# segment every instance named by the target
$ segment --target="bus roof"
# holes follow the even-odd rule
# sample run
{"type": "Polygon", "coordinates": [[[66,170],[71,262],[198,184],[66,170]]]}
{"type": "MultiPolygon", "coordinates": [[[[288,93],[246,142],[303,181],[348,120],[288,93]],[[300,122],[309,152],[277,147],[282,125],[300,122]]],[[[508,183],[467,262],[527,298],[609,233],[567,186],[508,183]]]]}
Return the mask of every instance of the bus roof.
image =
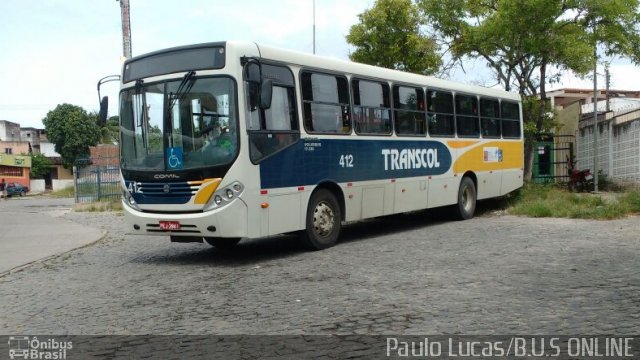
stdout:
{"type": "Polygon", "coordinates": [[[249,46],[254,48],[258,47],[262,58],[271,60],[275,60],[298,65],[305,67],[344,73],[372,78],[391,80],[402,83],[411,84],[452,91],[475,94],[520,101],[520,94],[497,89],[490,88],[441,79],[431,76],[427,76],[395,70],[328,57],[252,43],[229,41],[226,46],[242,48],[249,46]]]}

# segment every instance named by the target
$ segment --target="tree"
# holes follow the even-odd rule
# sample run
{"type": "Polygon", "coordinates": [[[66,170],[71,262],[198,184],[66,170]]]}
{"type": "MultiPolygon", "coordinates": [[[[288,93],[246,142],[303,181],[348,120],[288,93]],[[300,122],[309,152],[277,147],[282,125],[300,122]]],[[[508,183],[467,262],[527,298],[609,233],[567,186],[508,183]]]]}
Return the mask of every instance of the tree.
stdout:
{"type": "Polygon", "coordinates": [[[348,43],[354,46],[355,50],[349,55],[352,61],[388,68],[427,75],[435,73],[441,65],[441,61],[436,43],[421,32],[421,18],[417,6],[410,0],[376,0],[373,7],[358,15],[360,23],[352,26],[349,33],[346,37],[348,43]]]}
{"type": "Polygon", "coordinates": [[[104,124],[99,121],[97,123],[99,127],[100,137],[100,143],[105,144],[119,144],[119,116],[111,116],[104,124]]]}
{"type": "MultiPolygon", "coordinates": [[[[434,34],[447,43],[454,60],[461,61],[466,58],[483,58],[495,74],[498,81],[507,91],[516,90],[522,95],[525,105],[525,129],[529,130],[527,139],[531,139],[547,130],[549,105],[546,101],[546,84],[559,75],[550,73],[551,69],[570,69],[579,74],[588,74],[596,60],[593,49],[597,41],[606,55],[628,56],[635,63],[640,63],[640,36],[638,28],[640,17],[637,12],[639,0],[613,0],[609,1],[587,0],[463,0],[459,1],[417,0],[434,34]],[[544,104],[535,104],[536,99],[543,99],[544,104]]],[[[530,177],[533,159],[533,142],[528,140],[525,144],[525,174],[530,177]]]]}
{"type": "Polygon", "coordinates": [[[32,178],[41,178],[45,175],[49,173],[51,168],[53,164],[52,161],[45,156],[39,153],[32,153],[31,156],[31,167],[30,174],[32,178]]]}
{"type": "Polygon", "coordinates": [[[89,147],[97,144],[100,139],[100,133],[94,117],[90,115],[81,107],[65,103],[57,106],[54,110],[48,112],[46,117],[43,120],[47,137],[55,146],[55,150],[62,156],[62,163],[65,168],[71,168],[79,158],[88,158],[90,153],[89,147]]]}

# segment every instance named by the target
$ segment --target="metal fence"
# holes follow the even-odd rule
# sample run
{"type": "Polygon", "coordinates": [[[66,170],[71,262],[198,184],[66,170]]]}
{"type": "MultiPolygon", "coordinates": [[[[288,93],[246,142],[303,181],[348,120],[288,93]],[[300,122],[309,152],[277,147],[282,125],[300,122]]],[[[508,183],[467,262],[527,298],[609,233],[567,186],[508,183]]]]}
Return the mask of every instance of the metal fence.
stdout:
{"type": "Polygon", "coordinates": [[[104,200],[116,200],[121,197],[119,162],[117,158],[100,158],[98,162],[91,159],[79,163],[74,166],[74,176],[75,198],[75,203],[86,203],[104,200]]]}
{"type": "Polygon", "coordinates": [[[571,135],[550,135],[539,138],[534,148],[533,181],[538,183],[555,182],[565,182],[569,181],[569,160],[575,160],[575,136],[571,135]]]}

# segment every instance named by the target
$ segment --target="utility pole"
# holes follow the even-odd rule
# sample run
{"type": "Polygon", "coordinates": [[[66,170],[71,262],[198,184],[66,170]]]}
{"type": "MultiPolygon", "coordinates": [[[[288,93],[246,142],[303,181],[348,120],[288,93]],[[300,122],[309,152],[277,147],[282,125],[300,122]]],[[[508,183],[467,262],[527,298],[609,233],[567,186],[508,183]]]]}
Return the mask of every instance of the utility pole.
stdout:
{"type": "Polygon", "coordinates": [[[605,66],[605,78],[606,90],[605,94],[606,98],[606,111],[609,112],[610,110],[610,93],[609,95],[610,87],[610,77],[609,66],[608,62],[605,66]]]}
{"type": "Polygon", "coordinates": [[[123,45],[123,55],[125,59],[130,59],[132,56],[131,31],[130,20],[130,11],[129,0],[115,0],[120,2],[121,12],[122,29],[123,45]]]}
{"type": "Polygon", "coordinates": [[[594,163],[593,167],[594,185],[594,192],[598,192],[598,160],[597,156],[598,152],[598,123],[597,104],[598,100],[597,79],[597,41],[595,35],[595,26],[594,28],[594,91],[593,95],[594,101],[594,129],[593,127],[594,140],[593,144],[594,150],[594,163]]]}
{"type": "Polygon", "coordinates": [[[313,54],[316,54],[316,21],[315,4],[315,0],[313,0],[313,54]]]}

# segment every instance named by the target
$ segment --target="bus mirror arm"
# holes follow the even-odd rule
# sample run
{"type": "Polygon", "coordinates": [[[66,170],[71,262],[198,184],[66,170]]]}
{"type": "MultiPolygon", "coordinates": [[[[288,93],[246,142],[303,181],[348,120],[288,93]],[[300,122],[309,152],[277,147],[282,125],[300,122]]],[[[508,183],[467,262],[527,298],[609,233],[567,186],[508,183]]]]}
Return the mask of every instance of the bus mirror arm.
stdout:
{"type": "Polygon", "coordinates": [[[263,79],[261,83],[260,92],[260,107],[265,110],[270,108],[271,106],[273,91],[273,83],[271,79],[263,79]]]}

